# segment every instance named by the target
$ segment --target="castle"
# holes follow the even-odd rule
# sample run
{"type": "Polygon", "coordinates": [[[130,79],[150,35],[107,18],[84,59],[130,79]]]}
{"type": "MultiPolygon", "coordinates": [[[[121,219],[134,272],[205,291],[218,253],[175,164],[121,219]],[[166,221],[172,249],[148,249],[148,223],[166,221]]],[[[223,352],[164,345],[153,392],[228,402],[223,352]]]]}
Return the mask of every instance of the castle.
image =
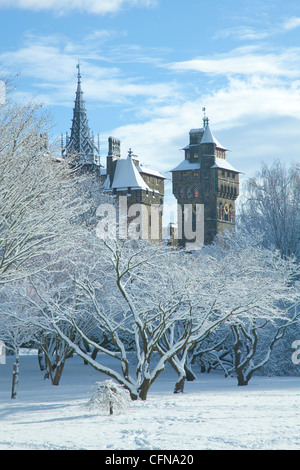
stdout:
{"type": "MultiPolygon", "coordinates": [[[[177,201],[179,232],[177,236],[179,246],[184,247],[193,240],[186,233],[192,232],[192,237],[197,233],[195,229],[201,222],[203,234],[203,244],[210,244],[216,235],[227,229],[233,229],[235,225],[235,202],[239,193],[239,172],[226,159],[226,149],[216,140],[211,131],[208,119],[204,115],[203,122],[203,128],[192,129],[189,134],[189,144],[183,148],[185,157],[183,161],[171,171],[172,175],[173,193],[177,201]],[[190,232],[186,231],[189,225],[190,232]]],[[[78,63],[77,86],[76,95],[70,136],[66,135],[65,145],[62,138],[62,156],[70,155],[83,171],[91,174],[99,183],[99,191],[110,196],[116,200],[126,200],[127,210],[127,223],[132,222],[139,213],[139,222],[137,228],[141,238],[162,241],[162,219],[164,200],[164,186],[165,178],[160,172],[148,168],[141,165],[137,156],[129,148],[127,158],[121,158],[120,140],[113,137],[108,137],[108,150],[105,169],[100,163],[100,147],[95,142],[94,136],[90,134],[85,104],[81,84],[80,66],[78,63]]]]}
{"type": "Polygon", "coordinates": [[[208,118],[203,117],[203,128],[193,129],[189,131],[189,144],[184,148],[185,158],[172,172],[173,193],[178,203],[178,222],[181,227],[182,235],[179,239],[179,244],[184,247],[187,243],[185,227],[190,220],[194,226],[199,216],[199,207],[203,206],[204,244],[210,244],[216,235],[227,229],[233,229],[235,225],[235,202],[239,194],[239,172],[226,159],[226,149],[216,140],[211,131],[208,118]],[[186,213],[190,209],[190,213],[186,213]]]}

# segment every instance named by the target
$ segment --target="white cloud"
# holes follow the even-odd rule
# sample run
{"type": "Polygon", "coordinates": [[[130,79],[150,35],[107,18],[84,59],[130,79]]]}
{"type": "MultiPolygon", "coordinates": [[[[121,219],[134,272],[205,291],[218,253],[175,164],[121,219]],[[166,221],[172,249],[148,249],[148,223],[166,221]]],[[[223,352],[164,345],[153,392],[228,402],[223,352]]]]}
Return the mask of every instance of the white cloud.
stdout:
{"type": "Polygon", "coordinates": [[[292,17],[284,22],[283,27],[284,30],[289,31],[294,29],[300,26],[300,17],[292,17]]]}
{"type": "Polygon", "coordinates": [[[150,7],[156,5],[156,0],[77,0],[14,0],[13,2],[10,0],[0,0],[0,7],[25,9],[39,11],[48,10],[52,10],[59,13],[66,13],[70,11],[75,11],[99,14],[107,14],[116,12],[126,6],[143,7],[150,7]]]}
{"type": "Polygon", "coordinates": [[[220,30],[214,35],[214,39],[224,39],[229,37],[233,37],[239,40],[249,40],[253,41],[257,40],[264,39],[270,35],[270,31],[257,31],[256,29],[246,26],[236,26],[238,27],[227,28],[220,30]]]}
{"type": "Polygon", "coordinates": [[[299,145],[295,128],[300,119],[300,88],[294,86],[265,79],[252,78],[248,80],[238,79],[230,79],[227,85],[209,93],[198,96],[193,100],[162,107],[158,106],[153,111],[153,118],[146,121],[118,127],[108,132],[119,137],[122,141],[123,157],[130,146],[142,161],[164,172],[171,170],[184,158],[183,153],[179,150],[188,144],[189,129],[202,126],[202,107],[206,106],[207,114],[210,119],[211,128],[216,137],[223,145],[231,150],[227,157],[230,162],[239,169],[247,172],[249,168],[259,168],[261,162],[283,157],[287,163],[296,159],[295,150],[299,145]],[[293,132],[289,132],[289,122],[294,123],[293,132]]]}
{"type": "Polygon", "coordinates": [[[260,51],[259,46],[245,47],[241,47],[227,53],[214,55],[210,57],[200,57],[190,60],[172,63],[167,65],[171,69],[178,72],[189,71],[194,71],[214,75],[252,75],[257,74],[265,76],[292,77],[299,76],[300,70],[299,61],[300,63],[300,48],[286,48],[279,52],[268,52],[260,51]]]}
{"type": "MultiPolygon", "coordinates": [[[[45,104],[50,105],[70,103],[70,99],[74,94],[76,83],[76,65],[79,59],[82,67],[83,88],[87,99],[96,103],[104,103],[115,104],[135,102],[135,108],[139,99],[143,98],[151,107],[157,103],[175,99],[178,94],[178,87],[175,81],[166,83],[147,80],[143,77],[130,76],[113,63],[110,52],[102,52],[101,48],[109,33],[100,30],[90,33],[78,43],[73,42],[62,35],[53,35],[45,37],[41,37],[28,34],[24,39],[23,46],[18,50],[0,53],[0,61],[4,69],[10,73],[20,73],[21,77],[33,80],[30,86],[34,88],[45,104]]],[[[139,61],[143,51],[139,50],[139,61]]]]}
{"type": "Polygon", "coordinates": [[[284,34],[297,28],[300,26],[300,17],[294,17],[296,16],[285,19],[284,21],[273,23],[266,25],[264,29],[257,28],[246,25],[242,25],[231,27],[225,28],[216,32],[213,38],[216,39],[222,39],[233,38],[240,41],[260,41],[260,40],[284,34]]]}
{"type": "MultiPolygon", "coordinates": [[[[155,76],[138,76],[139,66],[149,50],[133,46],[122,56],[123,48],[115,44],[102,46],[110,36],[109,32],[99,30],[88,35],[76,43],[61,35],[55,35],[47,37],[27,36],[21,49],[0,54],[0,61],[4,66],[13,68],[32,80],[31,88],[39,89],[43,100],[48,106],[59,105],[72,107],[76,83],[76,65],[78,57],[82,63],[83,86],[89,117],[91,108],[94,114],[99,113],[99,126],[103,131],[103,140],[107,141],[107,135],[114,135],[122,140],[123,157],[131,147],[143,162],[161,171],[169,171],[184,158],[179,149],[188,144],[188,133],[191,128],[202,126],[202,107],[206,106],[213,132],[223,145],[234,150],[227,156],[230,162],[243,171],[246,166],[263,160],[275,156],[276,145],[272,138],[272,128],[264,132],[269,122],[271,127],[274,120],[282,121],[282,146],[286,151],[288,159],[292,157],[290,149],[294,151],[295,145],[285,141],[287,135],[284,123],[288,119],[299,124],[300,114],[300,91],[299,80],[300,48],[287,48],[276,52],[252,46],[235,49],[225,54],[217,54],[165,65],[167,72],[164,77],[163,59],[159,60],[159,51],[151,50],[148,59],[157,52],[157,60],[152,64],[159,67],[160,82],[155,76]],[[104,113],[111,113],[116,104],[119,113],[130,117],[127,125],[120,125],[121,119],[115,124],[105,122],[104,113]],[[240,133],[241,129],[247,137],[244,148],[240,133]],[[135,67],[125,67],[123,61],[135,63],[135,67]],[[211,88],[208,76],[213,76],[211,88]],[[264,126],[258,129],[258,122],[264,126]],[[206,88],[200,89],[203,82],[206,88]]],[[[273,132],[276,137],[280,134],[280,126],[273,132]]]]}

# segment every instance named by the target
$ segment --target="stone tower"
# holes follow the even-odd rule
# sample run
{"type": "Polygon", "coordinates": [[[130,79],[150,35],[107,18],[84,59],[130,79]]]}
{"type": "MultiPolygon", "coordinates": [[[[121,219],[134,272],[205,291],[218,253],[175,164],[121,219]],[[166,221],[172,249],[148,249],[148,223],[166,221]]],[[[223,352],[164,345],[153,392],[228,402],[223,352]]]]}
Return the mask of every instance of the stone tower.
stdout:
{"type": "Polygon", "coordinates": [[[203,128],[192,129],[189,134],[189,144],[184,148],[185,158],[177,167],[172,170],[173,193],[178,203],[178,225],[181,229],[178,242],[179,246],[185,246],[190,241],[186,235],[186,225],[195,226],[196,222],[200,223],[199,212],[204,208],[204,217],[200,218],[204,225],[204,244],[210,244],[216,235],[222,233],[223,230],[235,228],[235,202],[239,193],[239,172],[226,159],[226,149],[216,140],[211,131],[208,118],[203,117],[203,128]]]}
{"type": "Polygon", "coordinates": [[[77,86],[75,102],[73,113],[71,132],[70,136],[66,135],[66,140],[65,145],[62,138],[62,155],[65,156],[67,155],[72,157],[75,163],[80,166],[85,170],[99,170],[100,166],[99,144],[97,148],[94,142],[94,137],[90,135],[90,130],[88,122],[86,110],[81,83],[80,63],[77,66],[78,71],[77,76],[77,86]]]}
{"type": "Polygon", "coordinates": [[[121,158],[120,145],[120,140],[109,136],[108,143],[108,151],[105,175],[101,169],[102,188],[103,192],[114,196],[115,200],[119,200],[125,201],[127,214],[126,215],[128,230],[134,226],[136,220],[136,229],[139,234],[139,238],[146,239],[152,241],[162,241],[162,214],[164,198],[164,183],[165,177],[157,171],[141,165],[136,155],[129,149],[127,158],[121,158]]]}

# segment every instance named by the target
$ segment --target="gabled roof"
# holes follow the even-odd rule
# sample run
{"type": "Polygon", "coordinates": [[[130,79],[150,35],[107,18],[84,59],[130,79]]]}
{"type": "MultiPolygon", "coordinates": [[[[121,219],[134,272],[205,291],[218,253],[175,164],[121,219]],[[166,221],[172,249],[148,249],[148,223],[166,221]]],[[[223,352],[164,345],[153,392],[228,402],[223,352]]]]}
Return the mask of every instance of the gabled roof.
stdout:
{"type": "Polygon", "coordinates": [[[111,187],[113,189],[119,190],[123,190],[129,188],[133,190],[138,189],[149,189],[148,185],[145,182],[139,173],[130,156],[125,159],[121,159],[116,162],[116,167],[114,176],[113,181],[111,187]]]}
{"type": "Polygon", "coordinates": [[[155,170],[147,168],[147,167],[140,165],[139,165],[136,167],[139,172],[139,173],[143,173],[160,178],[165,179],[166,179],[166,177],[162,175],[162,174],[155,170]]]}

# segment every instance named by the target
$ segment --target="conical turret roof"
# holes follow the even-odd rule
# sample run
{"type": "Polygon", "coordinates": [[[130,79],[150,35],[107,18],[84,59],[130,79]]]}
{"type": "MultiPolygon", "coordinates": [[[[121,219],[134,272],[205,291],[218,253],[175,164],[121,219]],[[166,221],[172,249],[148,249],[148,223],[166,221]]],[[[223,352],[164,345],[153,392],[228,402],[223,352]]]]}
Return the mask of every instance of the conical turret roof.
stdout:
{"type": "Polygon", "coordinates": [[[228,150],[220,144],[216,138],[214,137],[212,132],[208,123],[207,123],[205,127],[203,135],[201,140],[201,144],[215,144],[217,148],[224,150],[228,150]]]}

